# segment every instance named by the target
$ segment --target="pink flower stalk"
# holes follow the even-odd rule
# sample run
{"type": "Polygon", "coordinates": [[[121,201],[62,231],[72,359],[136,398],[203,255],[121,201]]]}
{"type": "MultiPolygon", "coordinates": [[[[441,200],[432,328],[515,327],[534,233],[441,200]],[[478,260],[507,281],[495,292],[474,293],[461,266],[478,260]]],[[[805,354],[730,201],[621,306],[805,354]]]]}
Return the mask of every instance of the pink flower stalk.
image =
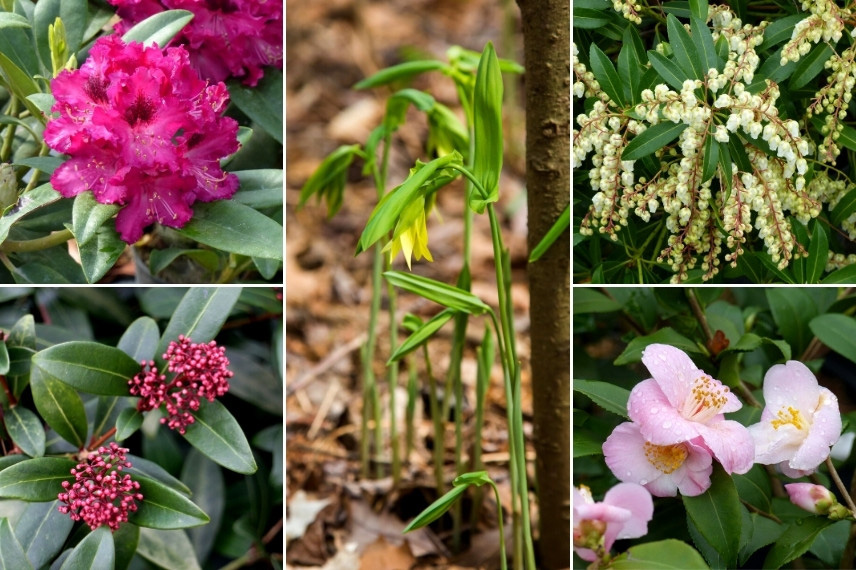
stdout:
{"type": "Polygon", "coordinates": [[[653,515],[653,503],[650,493],[642,486],[632,483],[619,483],[606,492],[603,502],[594,502],[589,488],[584,485],[574,489],[573,502],[573,539],[574,549],[578,556],[584,560],[592,562],[606,558],[616,539],[637,538],[647,534],[647,525],[653,515]]]}
{"type": "Polygon", "coordinates": [[[174,375],[171,380],[167,382],[167,375],[159,373],[154,361],[142,362],[142,371],[129,381],[131,395],[141,396],[136,408],[142,412],[148,411],[164,405],[168,416],[161,418],[161,422],[182,434],[186,433],[186,427],[196,420],[191,412],[198,411],[202,397],[211,402],[217,397],[225,394],[229,388],[229,380],[234,374],[228,369],[229,361],[225,354],[225,348],[217,346],[214,341],[204,344],[193,344],[189,338],[180,335],[179,340],[170,342],[166,352],[162,357],[168,362],[168,371],[174,375]]]}
{"type": "Polygon", "coordinates": [[[224,84],[206,84],[190,66],[188,53],[181,47],[162,50],[137,43],[125,44],[118,36],[105,36],[96,41],[87,60],[78,70],[61,72],[50,84],[56,102],[51,110],[60,116],[49,121],[44,132],[45,142],[52,148],[71,157],[52,174],[51,185],[66,198],[90,190],[99,203],[122,205],[115,223],[124,242],[133,243],[141,237],[144,227],[156,222],[179,229],[191,219],[193,202],[205,202],[232,197],[239,184],[236,175],[222,172],[219,160],[238,150],[237,121],[221,115],[230,98],[224,84]]]}
{"type": "Polygon", "coordinates": [[[785,364],[778,364],[769,369],[764,378],[763,392],[766,405],[759,423],[748,427],[754,439],[756,448],[755,461],[764,464],[778,464],[785,475],[795,478],[810,474],[829,456],[831,447],[839,438],[842,426],[837,397],[830,390],[819,385],[813,373],[801,362],[789,361],[785,364]]]}
{"type": "Polygon", "coordinates": [[[742,408],[741,403],[728,387],[698,368],[684,352],[674,347],[661,344],[651,344],[643,351],[642,361],[654,377],[635,385],[628,401],[628,414],[631,420],[638,424],[642,437],[653,445],[669,446],[691,441],[703,444],[721,464],[728,473],[745,473],[751,468],[754,458],[754,443],[746,427],[735,421],[724,419],[724,412],[732,412],[742,408]]]}
{"type": "Polygon", "coordinates": [[[99,447],[96,452],[90,454],[69,472],[75,477],[74,483],[63,481],[62,486],[66,491],[58,494],[58,499],[65,504],[58,507],[59,511],[70,516],[73,521],[83,520],[93,530],[106,524],[112,531],[117,530],[121,523],[128,521],[128,513],[137,511],[137,502],[143,500],[143,495],[138,492],[141,484],[132,480],[130,475],[121,473],[124,468],[131,467],[131,463],[125,459],[128,449],[119,447],[114,441],[107,446],[99,447]]]}
{"type": "Polygon", "coordinates": [[[113,27],[120,36],[137,23],[157,13],[170,9],[183,9],[194,13],[194,18],[176,36],[169,45],[184,45],[189,52],[191,64],[203,78],[216,82],[225,80],[231,77],[242,78],[243,83],[254,87],[264,75],[263,66],[283,67],[283,4],[281,0],[107,0],[118,8],[117,15],[122,19],[113,27]]]}
{"type": "Polygon", "coordinates": [[[695,496],[703,493],[711,486],[712,460],[711,452],[705,447],[700,438],[670,445],[654,445],[643,437],[637,424],[626,422],[617,426],[604,443],[603,448],[606,463],[614,475],[621,481],[642,485],[653,495],[662,497],[669,496],[676,496],[678,492],[687,496],[695,496]]]}

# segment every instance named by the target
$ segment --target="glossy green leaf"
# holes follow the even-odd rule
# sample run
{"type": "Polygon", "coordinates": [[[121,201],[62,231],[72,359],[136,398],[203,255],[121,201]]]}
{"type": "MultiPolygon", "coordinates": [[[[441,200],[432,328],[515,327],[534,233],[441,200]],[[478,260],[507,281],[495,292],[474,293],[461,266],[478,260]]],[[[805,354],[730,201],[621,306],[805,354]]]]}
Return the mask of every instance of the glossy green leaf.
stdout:
{"type": "Polygon", "coordinates": [[[673,48],[675,60],[684,72],[692,79],[704,79],[706,71],[701,58],[689,33],[673,14],[667,14],[667,31],[670,44],[673,48]]]}
{"type": "Polygon", "coordinates": [[[629,342],[625,349],[613,363],[617,366],[621,366],[640,361],[644,350],[648,346],[655,343],[668,344],[687,352],[694,353],[699,353],[701,352],[697,344],[688,338],[679,333],[670,327],[665,327],[652,334],[635,338],[629,342]]]}
{"type": "Polygon", "coordinates": [[[832,210],[830,214],[830,221],[834,226],[839,226],[856,211],[856,187],[848,192],[843,196],[832,210]]]}
{"type": "Polygon", "coordinates": [[[856,363],[856,321],[855,317],[834,313],[818,315],[809,322],[809,327],[814,335],[828,347],[851,361],[856,363]]]}
{"type": "Polygon", "coordinates": [[[83,402],[75,389],[59,380],[49,377],[44,377],[38,369],[34,367],[30,382],[34,403],[39,413],[47,424],[64,439],[79,448],[83,448],[87,434],[87,420],[83,402]]]}
{"type": "Polygon", "coordinates": [[[58,457],[42,457],[22,461],[0,471],[0,497],[18,499],[29,501],[52,501],[57,499],[57,495],[63,490],[61,485],[62,481],[71,480],[74,476],[69,472],[77,465],[74,460],[58,457]]]}
{"type": "Polygon", "coordinates": [[[193,13],[186,10],[170,10],[157,13],[136,24],[121,37],[125,43],[138,42],[148,46],[155,42],[160,48],[164,48],[194,17],[193,13]]]}
{"type": "Polygon", "coordinates": [[[72,220],[73,232],[79,245],[84,245],[94,238],[101,227],[118,213],[119,206],[98,203],[91,192],[82,192],[75,197],[72,212],[72,220]]]}
{"type": "Polygon", "coordinates": [[[822,42],[813,47],[807,55],[801,57],[797,64],[789,83],[790,89],[795,90],[805,86],[823,70],[826,63],[835,52],[828,44],[822,42]]]}
{"type": "Polygon", "coordinates": [[[852,522],[845,520],[841,520],[827,527],[820,532],[810,547],[808,551],[815,555],[829,568],[840,567],[839,562],[841,559],[848,541],[850,529],[852,522]]]}
{"type": "Polygon", "coordinates": [[[7,12],[0,12],[0,29],[15,28],[31,28],[29,21],[25,17],[15,13],[7,12]]]}
{"type": "Polygon", "coordinates": [[[676,90],[681,91],[684,80],[689,79],[688,74],[683,71],[674,61],[653,50],[649,50],[647,53],[649,60],[653,68],[667,84],[676,90]]]}
{"type": "Polygon", "coordinates": [[[573,435],[573,458],[595,455],[603,455],[602,447],[603,443],[600,439],[593,436],[576,428],[573,435]]]}
{"type": "Polygon", "coordinates": [[[166,531],[147,528],[140,528],[137,555],[161,568],[170,569],[195,570],[201,570],[193,549],[192,545],[185,532],[181,530],[166,531]]]}
{"type": "Polygon", "coordinates": [[[442,70],[449,68],[447,64],[438,60],[419,60],[398,64],[381,70],[371,76],[360,81],[354,85],[354,89],[367,89],[389,84],[398,81],[408,81],[417,75],[427,72],[442,70]]]}
{"type": "Polygon", "coordinates": [[[36,414],[29,410],[18,405],[7,409],[4,414],[5,427],[9,435],[18,447],[26,454],[32,457],[38,457],[44,455],[45,447],[45,432],[44,427],[36,414]]]}
{"type": "MultiPolygon", "coordinates": [[[[709,8],[708,0],[689,0],[689,8],[692,16],[700,20],[700,23],[706,27],[705,21],[707,20],[709,8]]],[[[692,24],[693,31],[695,34],[696,28],[695,23],[692,24]]]]}
{"type": "Polygon", "coordinates": [[[751,513],[749,518],[752,535],[746,543],[741,545],[741,549],[738,560],[740,565],[744,566],[751,555],[761,548],[775,542],[785,530],[784,526],[756,513],[751,513]]]}
{"type": "Polygon", "coordinates": [[[149,259],[149,268],[152,274],[156,275],[163,271],[180,257],[185,256],[200,267],[200,271],[206,270],[213,275],[217,272],[221,265],[221,256],[216,252],[209,249],[191,249],[166,248],[152,250],[149,259]]]}
{"type": "Polygon", "coordinates": [[[0,570],[32,570],[33,566],[26,557],[24,550],[18,539],[13,532],[7,517],[0,519],[0,570]]]}
{"type": "Polygon", "coordinates": [[[210,516],[210,524],[188,530],[188,535],[199,560],[205,560],[214,546],[217,535],[219,531],[225,508],[226,498],[224,478],[220,467],[193,448],[187,456],[182,471],[182,479],[192,491],[192,496],[196,504],[210,516]]]}
{"type": "Polygon", "coordinates": [[[702,162],[702,181],[708,181],[715,175],[719,160],[720,143],[716,141],[712,135],[708,134],[705,140],[704,152],[702,162]]]}
{"type": "Polygon", "coordinates": [[[59,570],[73,570],[102,568],[104,569],[113,568],[115,563],[115,552],[113,536],[109,528],[105,526],[101,526],[91,532],[78,543],[63,563],[59,570]]]}
{"type": "Polygon", "coordinates": [[[806,283],[818,283],[823,275],[825,271],[828,258],[829,247],[828,238],[822,226],[819,222],[815,221],[810,244],[806,261],[806,283]]]}
{"type": "Polygon", "coordinates": [[[686,570],[691,568],[695,570],[705,570],[709,568],[699,553],[689,545],[682,541],[674,539],[668,539],[655,542],[650,542],[630,547],[627,552],[626,556],[621,556],[613,560],[609,567],[615,570],[686,570]]]}
{"type": "Polygon", "coordinates": [[[841,128],[837,141],[838,145],[851,150],[856,150],[856,129],[847,125],[839,124],[841,128]]]}
{"type": "Polygon", "coordinates": [[[132,478],[140,484],[139,492],[143,495],[143,500],[138,505],[138,510],[130,514],[128,520],[137,526],[167,530],[191,527],[205,524],[209,522],[209,517],[194,503],[184,495],[155,480],[135,474],[132,478]]]}
{"type": "Polygon", "coordinates": [[[530,254],[528,261],[531,263],[536,262],[568,228],[570,225],[570,205],[567,205],[559,217],[544,236],[535,247],[530,254]]]}
{"type": "Polygon", "coordinates": [[[836,270],[828,274],[822,281],[823,284],[850,284],[856,282],[856,265],[849,265],[836,270]]]}
{"type": "Polygon", "coordinates": [[[127,570],[131,564],[132,559],[136,557],[140,534],[140,527],[132,524],[123,524],[113,534],[116,560],[114,570],[127,570]]]}
{"type": "Polygon", "coordinates": [[[128,381],[140,371],[140,364],[120,349],[98,343],[85,341],[73,341],[52,346],[37,353],[33,358],[33,364],[40,369],[45,378],[53,378],[84,392],[103,395],[129,396],[128,381]]]}
{"type": "Polygon", "coordinates": [[[231,414],[218,400],[212,402],[202,401],[199,410],[194,413],[195,422],[188,426],[184,436],[187,441],[205,455],[220,465],[238,473],[251,474],[255,472],[257,468],[250,446],[239,424],[231,414]]]}
{"type": "Polygon", "coordinates": [[[325,157],[321,163],[303,185],[298,202],[298,208],[302,207],[312,196],[317,196],[319,201],[323,195],[327,203],[328,214],[330,218],[337,213],[343,202],[343,193],[347,180],[347,172],[354,158],[361,153],[359,144],[341,146],[325,157]]]}
{"type": "MultiPolygon", "coordinates": [[[[715,47],[713,37],[711,32],[703,18],[694,15],[691,17],[692,39],[701,60],[704,71],[714,68],[720,71],[724,68],[724,62],[720,59],[715,47]]],[[[705,0],[703,9],[707,11],[707,1],[705,0]]]]}
{"type": "Polygon", "coordinates": [[[64,544],[73,527],[74,523],[68,515],[58,511],[60,503],[57,499],[49,502],[29,502],[15,525],[14,531],[30,562],[34,568],[42,568],[53,559],[61,551],[64,544]]]}
{"type": "Polygon", "coordinates": [[[802,14],[792,14],[781,18],[776,18],[765,28],[762,45],[756,49],[765,51],[782,42],[788,41],[792,38],[794,26],[806,17],[802,14]]]}
{"type": "Polygon", "coordinates": [[[79,246],[79,251],[82,269],[88,283],[96,283],[113,268],[120,257],[126,250],[127,245],[120,237],[115,228],[110,225],[104,225],[96,233],[94,239],[90,239],[87,243],[79,246]]]}
{"type": "Polygon", "coordinates": [[[133,464],[124,471],[136,477],[137,475],[154,480],[188,497],[192,495],[191,491],[183,482],[172,475],[163,467],[155,461],[131,454],[127,454],[127,460],[133,464]]]}
{"type": "Polygon", "coordinates": [[[572,24],[574,28],[587,29],[597,29],[607,25],[610,21],[609,14],[605,12],[581,7],[573,5],[573,15],[572,24]]]}
{"type": "Polygon", "coordinates": [[[490,307],[476,296],[469,292],[453,286],[428,278],[413,274],[395,271],[387,271],[382,275],[392,284],[407,291],[423,297],[450,309],[471,314],[483,314],[490,311],[490,307]]]}
{"type": "Polygon", "coordinates": [[[385,129],[384,133],[391,133],[395,131],[404,123],[407,111],[411,105],[420,111],[425,112],[429,111],[434,107],[435,101],[434,97],[427,93],[416,89],[408,88],[404,88],[394,93],[387,98],[386,106],[386,110],[383,121],[385,129]]]}
{"type": "Polygon", "coordinates": [[[234,172],[240,182],[240,187],[232,199],[245,205],[256,209],[277,207],[283,205],[284,172],[280,169],[259,169],[255,170],[246,170],[234,172]]]}
{"type": "Polygon", "coordinates": [[[116,432],[114,437],[118,441],[122,441],[128,438],[140,428],[144,418],[143,414],[136,409],[136,407],[123,409],[116,421],[116,432]]]}
{"type": "Polygon", "coordinates": [[[741,533],[741,504],[734,481],[723,469],[717,466],[711,478],[711,487],[703,494],[692,497],[684,495],[682,499],[688,515],[704,538],[717,552],[727,567],[736,567],[741,533]]]}
{"type": "Polygon", "coordinates": [[[158,325],[156,321],[150,317],[144,316],[135,320],[125,331],[122,335],[116,347],[121,350],[136,362],[150,361],[154,358],[160,338],[160,333],[158,325]]]}
{"type": "Polygon", "coordinates": [[[9,350],[4,340],[0,340],[0,375],[5,375],[9,373],[10,367],[10,359],[9,350]]]}
{"type": "Polygon", "coordinates": [[[794,354],[801,354],[806,348],[811,337],[811,332],[809,328],[809,322],[817,315],[818,311],[810,293],[806,289],[790,288],[768,288],[765,292],[774,321],[782,338],[789,343],[793,350],[794,354]]]}
{"type": "MultiPolygon", "coordinates": [[[[32,77],[28,73],[24,71],[2,51],[0,51],[0,70],[5,77],[9,89],[27,108],[33,115],[44,122],[43,116],[38,106],[27,98],[30,95],[41,92],[39,88],[32,77]]],[[[8,35],[9,29],[8,27],[3,33],[8,35]]]]}
{"type": "MultiPolygon", "coordinates": [[[[798,283],[806,283],[806,260],[805,255],[792,260],[788,269],[790,274],[793,275],[794,281],[798,283]]],[[[807,252],[809,248],[809,241],[808,232],[805,225],[798,221],[792,219],[791,227],[795,240],[804,247],[807,252]]]]}
{"type": "Polygon", "coordinates": [[[408,337],[395,351],[390,357],[387,363],[395,362],[399,360],[428,341],[439,329],[455,315],[455,311],[449,309],[445,309],[433,317],[414,331],[408,337]]]}
{"type": "Polygon", "coordinates": [[[665,147],[677,138],[688,126],[686,123],[681,123],[663,122],[648,128],[640,134],[634,137],[624,149],[621,156],[622,160],[637,160],[649,155],[665,147]]]}
{"type": "Polygon", "coordinates": [[[188,290],[176,308],[165,330],[155,353],[156,363],[165,352],[170,342],[177,341],[179,334],[189,338],[196,344],[208,342],[216,337],[229,315],[241,292],[241,287],[199,287],[188,290]]]}
{"type": "Polygon", "coordinates": [[[573,314],[582,314],[608,312],[618,311],[622,309],[622,304],[597,290],[592,288],[580,287],[573,290],[573,314]]]}
{"type": "Polygon", "coordinates": [[[0,219],[0,243],[6,240],[12,225],[29,214],[43,207],[58,201],[63,197],[47,184],[44,184],[21,196],[15,206],[4,214],[0,219]]]}
{"type": "Polygon", "coordinates": [[[283,412],[282,391],[283,387],[280,377],[274,370],[269,361],[260,361],[244,351],[228,351],[227,355],[230,360],[230,369],[235,373],[229,383],[229,394],[254,405],[263,411],[278,416],[282,416],[283,412]]]}
{"type": "Polygon", "coordinates": [[[268,67],[264,69],[265,76],[253,87],[246,86],[238,80],[233,79],[226,82],[232,102],[257,125],[263,129],[279,143],[283,144],[283,77],[282,70],[268,67]]]}
{"type": "MultiPolygon", "coordinates": [[[[502,101],[503,97],[503,84],[498,60],[492,43],[488,42],[483,51],[477,71],[473,96],[473,115],[474,151],[472,172],[481,184],[487,195],[478,195],[476,200],[471,200],[470,207],[481,214],[487,204],[498,200],[498,183],[503,161],[502,101]]],[[[479,194],[478,190],[474,190],[473,194],[479,194]]],[[[615,73],[610,62],[610,69],[615,73]]]]}
{"type": "Polygon", "coordinates": [[[778,568],[804,554],[812,544],[820,532],[834,522],[829,519],[818,517],[806,517],[796,521],[790,525],[779,538],[768,553],[763,564],[763,568],[778,568]]]}
{"type": "Polygon", "coordinates": [[[608,56],[594,43],[592,42],[589,55],[591,64],[591,70],[603,90],[614,103],[620,107],[624,107],[625,103],[620,77],[608,56]]]}
{"type": "Polygon", "coordinates": [[[627,402],[629,398],[630,391],[617,385],[606,382],[573,379],[572,386],[573,391],[583,394],[588,397],[603,409],[618,415],[624,418],[629,418],[627,410],[627,402]]]}
{"type": "Polygon", "coordinates": [[[250,207],[233,200],[219,200],[194,205],[194,216],[178,233],[197,242],[225,251],[242,255],[283,260],[283,226],[269,217],[250,207]]]}

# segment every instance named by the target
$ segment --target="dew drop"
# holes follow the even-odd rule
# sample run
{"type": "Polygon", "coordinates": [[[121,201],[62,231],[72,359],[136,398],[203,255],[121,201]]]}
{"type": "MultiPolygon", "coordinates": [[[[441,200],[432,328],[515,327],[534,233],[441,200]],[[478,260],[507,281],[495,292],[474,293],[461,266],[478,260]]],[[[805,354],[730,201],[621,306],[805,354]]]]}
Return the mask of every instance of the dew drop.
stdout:
{"type": "Polygon", "coordinates": [[[628,470],[627,472],[626,470],[626,477],[630,477],[632,476],[632,472],[628,470]]]}
{"type": "Polygon", "coordinates": [[[653,414],[658,414],[659,412],[659,408],[655,407],[650,410],[650,412],[653,414]]]}
{"type": "Polygon", "coordinates": [[[668,429],[672,426],[672,422],[667,421],[662,424],[662,428],[664,429],[668,429]]]}
{"type": "Polygon", "coordinates": [[[648,480],[646,479],[641,479],[639,482],[640,485],[644,485],[648,483],[648,480]]]}

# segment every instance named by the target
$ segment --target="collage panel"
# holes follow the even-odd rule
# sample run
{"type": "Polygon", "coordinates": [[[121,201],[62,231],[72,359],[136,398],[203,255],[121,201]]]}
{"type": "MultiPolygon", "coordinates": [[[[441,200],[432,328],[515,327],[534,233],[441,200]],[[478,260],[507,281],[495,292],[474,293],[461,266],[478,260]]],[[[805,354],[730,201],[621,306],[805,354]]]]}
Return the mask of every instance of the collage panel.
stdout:
{"type": "Polygon", "coordinates": [[[856,541],[851,531],[854,519],[856,373],[856,291],[848,287],[574,287],[573,389],[574,393],[573,480],[574,568],[611,567],[715,568],[852,567],[856,541]]]}

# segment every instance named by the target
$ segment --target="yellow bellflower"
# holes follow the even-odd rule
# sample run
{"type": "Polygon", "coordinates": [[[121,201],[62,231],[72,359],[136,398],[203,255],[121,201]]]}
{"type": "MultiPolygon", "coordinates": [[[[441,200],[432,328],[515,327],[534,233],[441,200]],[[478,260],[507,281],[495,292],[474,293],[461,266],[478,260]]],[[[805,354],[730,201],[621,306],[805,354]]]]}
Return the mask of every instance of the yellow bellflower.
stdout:
{"type": "Polygon", "coordinates": [[[393,239],[383,248],[383,252],[389,252],[389,259],[390,265],[400,251],[403,251],[408,268],[411,269],[411,256],[415,256],[416,260],[424,258],[429,261],[434,261],[428,248],[427,221],[427,215],[424,197],[418,197],[404,209],[396,225],[393,235],[393,239]]]}

